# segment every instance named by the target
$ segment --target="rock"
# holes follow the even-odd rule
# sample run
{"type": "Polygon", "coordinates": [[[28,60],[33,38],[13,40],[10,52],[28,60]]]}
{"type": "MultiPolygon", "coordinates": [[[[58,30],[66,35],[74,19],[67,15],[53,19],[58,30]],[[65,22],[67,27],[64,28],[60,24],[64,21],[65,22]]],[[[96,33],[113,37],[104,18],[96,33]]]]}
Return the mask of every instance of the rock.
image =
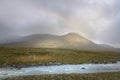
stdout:
{"type": "Polygon", "coordinates": [[[85,69],[83,66],[81,69],[85,69]]]}

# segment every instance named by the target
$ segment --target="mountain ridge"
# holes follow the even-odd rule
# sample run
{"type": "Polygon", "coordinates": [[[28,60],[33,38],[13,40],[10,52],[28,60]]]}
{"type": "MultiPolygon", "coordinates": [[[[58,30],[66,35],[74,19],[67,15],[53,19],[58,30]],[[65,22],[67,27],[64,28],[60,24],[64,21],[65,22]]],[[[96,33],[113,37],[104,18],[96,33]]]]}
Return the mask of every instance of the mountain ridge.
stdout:
{"type": "Polygon", "coordinates": [[[107,50],[114,51],[114,48],[108,47],[105,46],[105,48],[102,44],[102,46],[94,43],[94,42],[91,41],[76,33],[67,33],[69,34],[61,35],[61,36],[49,34],[34,34],[26,36],[23,37],[18,40],[18,42],[16,39],[16,42],[14,42],[2,45],[2,46],[13,47],[24,47],[39,48],[55,48],[70,49],[85,50],[99,51],[103,51],[107,50]]]}

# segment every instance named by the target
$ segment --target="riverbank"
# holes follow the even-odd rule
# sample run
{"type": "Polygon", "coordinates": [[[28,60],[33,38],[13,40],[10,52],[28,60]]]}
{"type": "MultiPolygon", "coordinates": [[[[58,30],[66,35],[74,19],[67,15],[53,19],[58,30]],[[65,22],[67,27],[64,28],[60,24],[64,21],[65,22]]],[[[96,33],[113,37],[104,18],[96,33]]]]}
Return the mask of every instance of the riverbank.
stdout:
{"type": "Polygon", "coordinates": [[[92,63],[96,64],[101,63],[105,63],[103,64],[110,63],[114,63],[118,61],[120,61],[120,53],[114,52],[102,52],[86,51],[73,50],[61,49],[47,49],[31,48],[6,48],[1,47],[0,50],[0,67],[14,67],[18,68],[32,66],[38,66],[53,65],[70,64],[82,64],[87,63],[85,64],[92,63]]]}
{"type": "Polygon", "coordinates": [[[3,79],[6,80],[120,80],[120,72],[109,72],[107,73],[101,73],[87,74],[69,74],[55,75],[48,75],[34,76],[21,77],[11,78],[3,79]]]}

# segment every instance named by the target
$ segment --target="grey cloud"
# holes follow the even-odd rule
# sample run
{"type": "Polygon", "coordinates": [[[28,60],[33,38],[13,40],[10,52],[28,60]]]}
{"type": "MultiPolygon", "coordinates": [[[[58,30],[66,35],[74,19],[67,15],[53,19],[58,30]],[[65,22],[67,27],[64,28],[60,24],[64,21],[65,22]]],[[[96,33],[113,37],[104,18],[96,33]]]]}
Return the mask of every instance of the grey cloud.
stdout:
{"type": "Polygon", "coordinates": [[[0,40],[9,39],[9,36],[13,36],[36,33],[42,33],[61,34],[71,32],[76,32],[80,34],[89,39],[104,43],[113,43],[111,44],[119,43],[120,45],[120,40],[119,33],[120,35],[119,29],[120,29],[119,25],[120,15],[119,16],[120,9],[120,5],[119,7],[120,2],[117,0],[1,0],[0,3],[0,40]],[[4,38],[3,36],[4,34],[4,38]]]}
{"type": "Polygon", "coordinates": [[[120,45],[120,35],[119,37],[120,31],[119,32],[120,28],[120,21],[119,23],[120,19],[120,1],[115,0],[113,4],[110,8],[108,12],[106,12],[108,16],[105,18],[109,20],[106,21],[109,21],[109,25],[108,23],[107,28],[97,35],[96,38],[97,39],[103,43],[107,43],[115,46],[116,44],[116,46],[119,45],[120,45]]]}

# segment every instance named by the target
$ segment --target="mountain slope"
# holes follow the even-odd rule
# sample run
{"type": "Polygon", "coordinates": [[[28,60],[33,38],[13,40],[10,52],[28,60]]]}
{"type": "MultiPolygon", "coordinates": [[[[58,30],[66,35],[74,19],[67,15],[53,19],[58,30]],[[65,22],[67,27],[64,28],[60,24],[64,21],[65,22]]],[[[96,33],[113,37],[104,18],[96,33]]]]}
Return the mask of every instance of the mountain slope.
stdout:
{"type": "Polygon", "coordinates": [[[16,42],[4,45],[4,46],[15,47],[25,47],[40,48],[57,48],[72,49],[87,50],[96,50],[94,51],[98,50],[96,51],[101,50],[108,50],[112,48],[108,48],[107,46],[107,48],[96,44],[75,33],[70,33],[62,36],[61,36],[46,34],[35,34],[24,37],[21,38],[21,40],[20,38],[18,42],[16,39],[16,42]]]}

